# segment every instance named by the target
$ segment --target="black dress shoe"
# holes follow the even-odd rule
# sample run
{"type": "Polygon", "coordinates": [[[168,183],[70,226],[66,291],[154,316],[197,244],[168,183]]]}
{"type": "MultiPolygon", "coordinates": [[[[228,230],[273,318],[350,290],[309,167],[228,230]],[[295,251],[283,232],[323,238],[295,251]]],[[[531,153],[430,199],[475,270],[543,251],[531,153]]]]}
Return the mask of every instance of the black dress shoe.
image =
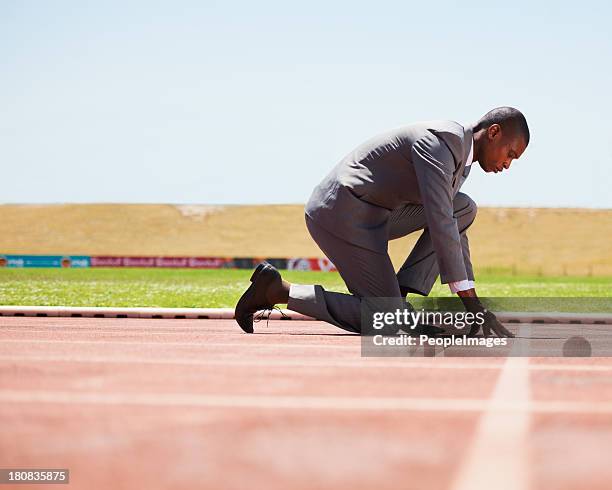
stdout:
{"type": "Polygon", "coordinates": [[[239,300],[235,309],[235,319],[244,332],[249,333],[253,333],[253,316],[258,310],[271,309],[275,306],[270,304],[266,297],[266,293],[271,284],[277,281],[281,283],[281,276],[277,269],[267,262],[263,262],[257,266],[250,279],[252,283],[239,300]]]}

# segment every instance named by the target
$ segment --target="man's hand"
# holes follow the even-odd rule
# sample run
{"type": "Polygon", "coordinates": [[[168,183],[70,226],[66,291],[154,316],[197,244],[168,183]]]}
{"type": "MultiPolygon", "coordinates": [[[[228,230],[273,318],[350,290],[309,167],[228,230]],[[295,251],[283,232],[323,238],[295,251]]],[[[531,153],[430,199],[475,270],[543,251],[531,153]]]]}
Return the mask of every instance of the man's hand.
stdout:
{"type": "MultiPolygon", "coordinates": [[[[488,337],[491,336],[491,331],[499,337],[507,337],[512,338],[515,336],[501,324],[494,314],[485,308],[478,298],[474,289],[456,292],[465,306],[466,310],[476,315],[476,314],[481,313],[484,320],[482,327],[484,337],[488,337]]],[[[474,322],[467,336],[472,337],[476,335],[480,329],[480,325],[474,322]]]]}
{"type": "Polygon", "coordinates": [[[484,310],[484,323],[482,324],[482,328],[484,337],[488,337],[491,336],[491,330],[499,337],[505,337],[514,338],[514,334],[513,334],[502,325],[493,313],[487,310],[484,310]]]}

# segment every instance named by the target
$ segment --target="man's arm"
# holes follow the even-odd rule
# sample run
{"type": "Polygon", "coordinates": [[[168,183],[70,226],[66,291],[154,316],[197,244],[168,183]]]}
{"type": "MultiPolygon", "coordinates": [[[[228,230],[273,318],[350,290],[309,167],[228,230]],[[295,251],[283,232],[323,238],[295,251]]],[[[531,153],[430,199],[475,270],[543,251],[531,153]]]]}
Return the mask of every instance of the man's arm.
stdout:
{"type": "MultiPolygon", "coordinates": [[[[427,223],[440,272],[442,282],[459,284],[457,291],[467,310],[473,313],[484,313],[483,333],[487,337],[492,331],[499,336],[514,337],[498,320],[493,313],[487,310],[480,302],[473,287],[463,289],[468,278],[461,242],[460,235],[454,215],[452,189],[454,159],[447,145],[433,134],[429,133],[414,143],[411,151],[412,161],[417,177],[427,223]]],[[[475,335],[477,330],[469,334],[475,335]]]]}
{"type": "Polygon", "coordinates": [[[452,183],[455,164],[454,158],[446,143],[432,133],[427,133],[413,144],[411,151],[411,158],[416,175],[427,224],[438,264],[442,283],[448,283],[468,279],[462,248],[460,235],[454,215],[453,198],[453,187],[452,183]]]}

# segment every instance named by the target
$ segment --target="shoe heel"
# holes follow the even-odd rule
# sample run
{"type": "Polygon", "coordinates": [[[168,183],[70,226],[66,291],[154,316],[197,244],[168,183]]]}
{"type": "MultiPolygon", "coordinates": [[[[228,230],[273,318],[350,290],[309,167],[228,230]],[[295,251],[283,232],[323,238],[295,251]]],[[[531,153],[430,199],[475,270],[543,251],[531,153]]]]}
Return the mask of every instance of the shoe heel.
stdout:
{"type": "Polygon", "coordinates": [[[253,273],[250,279],[250,282],[254,282],[257,277],[266,265],[266,263],[260,263],[256,268],[253,273]]]}

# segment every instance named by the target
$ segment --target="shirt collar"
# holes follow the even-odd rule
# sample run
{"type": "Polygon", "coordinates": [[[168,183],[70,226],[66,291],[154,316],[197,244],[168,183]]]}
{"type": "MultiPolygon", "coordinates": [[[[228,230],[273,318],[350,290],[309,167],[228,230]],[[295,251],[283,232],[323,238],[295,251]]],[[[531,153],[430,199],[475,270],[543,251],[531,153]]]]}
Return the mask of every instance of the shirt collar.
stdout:
{"type": "Polygon", "coordinates": [[[470,147],[469,153],[465,164],[465,167],[470,167],[473,162],[473,153],[474,143],[473,138],[471,138],[470,147]]]}

